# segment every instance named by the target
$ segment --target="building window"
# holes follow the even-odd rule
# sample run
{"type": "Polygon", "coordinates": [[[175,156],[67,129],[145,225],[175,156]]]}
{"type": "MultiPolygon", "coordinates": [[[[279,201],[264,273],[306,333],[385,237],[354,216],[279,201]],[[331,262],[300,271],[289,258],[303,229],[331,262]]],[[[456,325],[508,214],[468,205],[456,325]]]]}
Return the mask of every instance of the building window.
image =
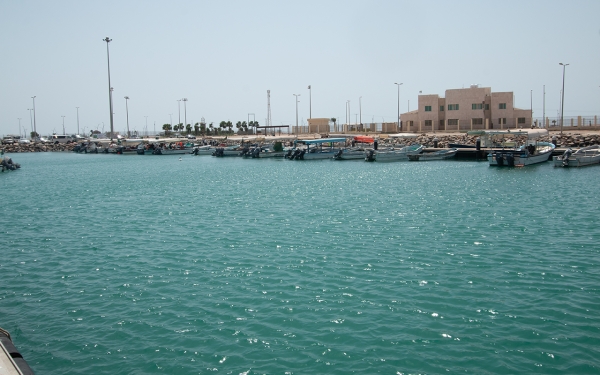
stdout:
{"type": "Polygon", "coordinates": [[[444,106],[442,106],[444,105],[440,106],[440,111],[444,111],[444,106]]]}
{"type": "Polygon", "coordinates": [[[433,107],[429,106],[425,106],[425,112],[431,112],[431,108],[433,107]]]}
{"type": "Polygon", "coordinates": [[[499,109],[506,109],[506,103],[499,103],[499,109]]]}
{"type": "Polygon", "coordinates": [[[472,110],[479,110],[483,109],[483,103],[473,103],[472,106],[472,110]]]}
{"type": "Polygon", "coordinates": [[[483,123],[483,118],[473,118],[472,120],[472,124],[475,125],[482,125],[483,123]]]}
{"type": "Polygon", "coordinates": [[[431,127],[432,125],[432,120],[427,120],[423,121],[426,123],[424,125],[427,127],[431,127]]]}
{"type": "Polygon", "coordinates": [[[499,117],[498,122],[500,125],[505,124],[506,124],[506,118],[500,118],[499,117]]]}
{"type": "Polygon", "coordinates": [[[460,120],[456,119],[448,119],[447,122],[448,120],[448,125],[458,125],[458,121],[460,120]]]}
{"type": "Polygon", "coordinates": [[[489,104],[485,104],[485,110],[489,110],[490,109],[489,104]]]}
{"type": "Polygon", "coordinates": [[[518,117],[518,124],[525,124],[526,120],[525,122],[526,119],[524,117],[520,117],[519,119],[518,117]]]}
{"type": "Polygon", "coordinates": [[[459,109],[459,105],[457,104],[450,104],[448,105],[448,109],[449,111],[453,110],[457,110],[459,109]]]}

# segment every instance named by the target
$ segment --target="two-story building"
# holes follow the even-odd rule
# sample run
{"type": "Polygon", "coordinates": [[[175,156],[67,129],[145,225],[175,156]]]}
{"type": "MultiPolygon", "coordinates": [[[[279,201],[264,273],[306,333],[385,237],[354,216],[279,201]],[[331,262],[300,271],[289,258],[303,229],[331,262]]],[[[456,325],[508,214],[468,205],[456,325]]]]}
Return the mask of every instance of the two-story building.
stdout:
{"type": "Polygon", "coordinates": [[[514,97],[512,92],[492,92],[490,87],[479,87],[479,85],[472,85],[468,88],[460,89],[450,89],[445,91],[445,98],[438,95],[418,95],[418,109],[400,115],[401,131],[412,132],[450,131],[502,129],[532,127],[532,114],[530,109],[525,110],[513,107],[514,97]]]}

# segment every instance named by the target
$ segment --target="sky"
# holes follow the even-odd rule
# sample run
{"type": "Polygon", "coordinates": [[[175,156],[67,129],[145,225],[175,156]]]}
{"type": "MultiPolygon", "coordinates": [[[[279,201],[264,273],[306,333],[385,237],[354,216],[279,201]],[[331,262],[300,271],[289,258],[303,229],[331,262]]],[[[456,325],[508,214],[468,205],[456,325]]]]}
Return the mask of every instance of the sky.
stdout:
{"type": "Polygon", "coordinates": [[[493,92],[513,91],[517,108],[532,109],[534,118],[546,117],[555,117],[559,114],[563,76],[561,62],[566,64],[564,116],[600,116],[600,1],[511,0],[499,1],[310,0],[298,1],[153,1],[5,0],[0,3],[1,56],[0,65],[0,134],[30,133],[35,95],[35,122],[39,135],[62,133],[72,134],[78,133],[89,134],[90,130],[110,131],[107,43],[102,40],[109,36],[110,78],[113,91],[114,131],[126,133],[128,113],[130,131],[161,131],[163,123],[214,123],[255,120],[265,126],[268,112],[267,89],[270,93],[272,125],[295,125],[297,103],[299,124],[306,124],[307,118],[337,118],[339,123],[345,123],[347,101],[350,107],[350,122],[388,122],[396,122],[399,99],[401,112],[417,109],[418,93],[444,96],[445,90],[466,87],[473,84],[491,88],[493,92]]]}

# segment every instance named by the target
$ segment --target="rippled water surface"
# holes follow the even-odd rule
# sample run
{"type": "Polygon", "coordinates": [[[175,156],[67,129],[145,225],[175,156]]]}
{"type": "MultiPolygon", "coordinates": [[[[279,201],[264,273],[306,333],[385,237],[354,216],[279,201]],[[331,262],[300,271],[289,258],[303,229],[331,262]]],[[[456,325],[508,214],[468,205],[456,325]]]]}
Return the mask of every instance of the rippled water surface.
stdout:
{"type": "Polygon", "coordinates": [[[19,171],[0,174],[2,237],[0,244],[0,326],[10,331],[18,348],[37,374],[348,374],[432,374],[443,373],[510,374],[521,373],[600,373],[600,213],[597,195],[600,167],[555,170],[550,163],[518,169],[493,168],[482,162],[461,161],[378,163],[353,162],[219,159],[208,157],[87,155],[46,153],[10,155],[23,166],[19,171]]]}

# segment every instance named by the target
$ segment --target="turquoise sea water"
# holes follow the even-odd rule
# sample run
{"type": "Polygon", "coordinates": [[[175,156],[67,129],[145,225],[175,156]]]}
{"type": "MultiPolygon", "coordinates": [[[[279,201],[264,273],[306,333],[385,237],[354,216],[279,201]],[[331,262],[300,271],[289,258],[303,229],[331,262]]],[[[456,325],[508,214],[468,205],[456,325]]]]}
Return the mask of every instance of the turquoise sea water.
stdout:
{"type": "Polygon", "coordinates": [[[10,155],[23,169],[0,175],[2,238],[0,242],[0,326],[10,331],[16,345],[37,374],[437,374],[442,373],[509,374],[524,373],[577,374],[600,373],[600,213],[597,195],[600,167],[556,169],[549,164],[510,169],[489,167],[486,162],[459,161],[379,163],[356,162],[219,159],[208,157],[88,155],[47,153],[10,155]]]}

